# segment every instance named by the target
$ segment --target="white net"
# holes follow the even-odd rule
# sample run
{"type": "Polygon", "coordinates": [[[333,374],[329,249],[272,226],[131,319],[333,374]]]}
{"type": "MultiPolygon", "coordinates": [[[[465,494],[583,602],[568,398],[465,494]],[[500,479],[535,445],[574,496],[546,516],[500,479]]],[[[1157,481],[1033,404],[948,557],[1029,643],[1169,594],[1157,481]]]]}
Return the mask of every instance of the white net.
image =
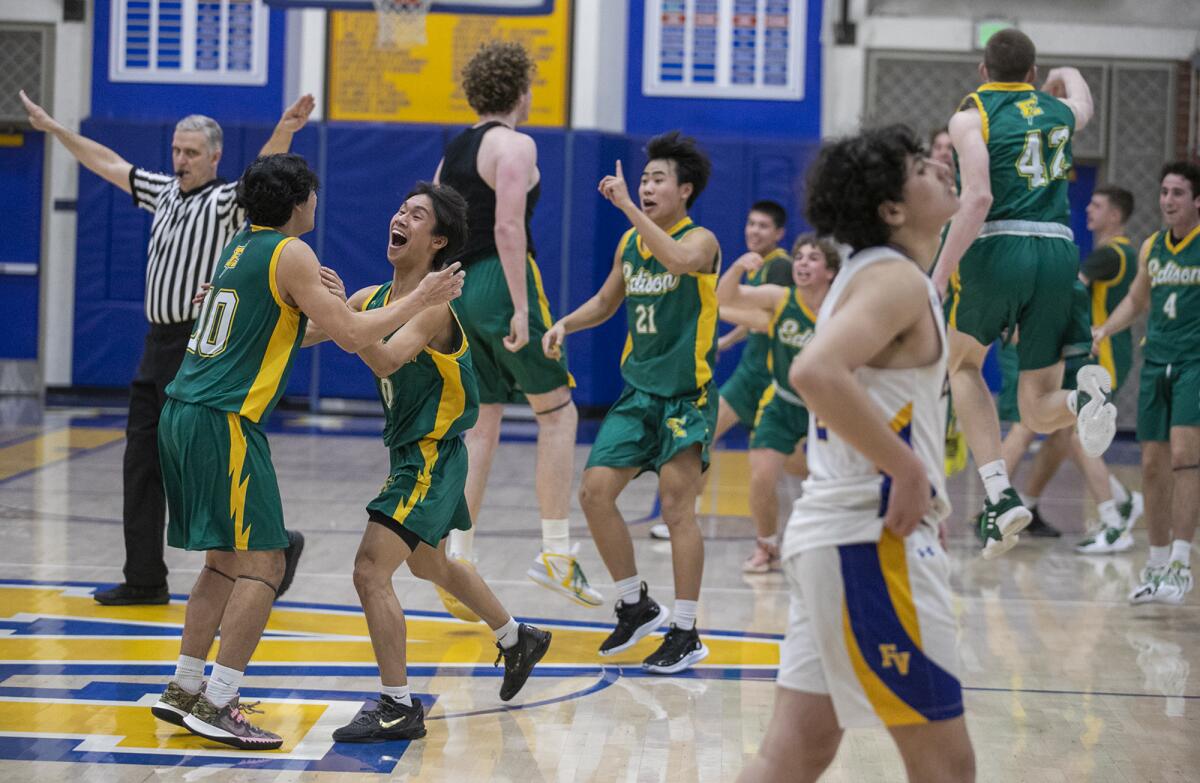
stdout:
{"type": "Polygon", "coordinates": [[[373,0],[377,13],[377,26],[376,47],[380,49],[401,49],[426,43],[426,19],[432,0],[373,0]]]}

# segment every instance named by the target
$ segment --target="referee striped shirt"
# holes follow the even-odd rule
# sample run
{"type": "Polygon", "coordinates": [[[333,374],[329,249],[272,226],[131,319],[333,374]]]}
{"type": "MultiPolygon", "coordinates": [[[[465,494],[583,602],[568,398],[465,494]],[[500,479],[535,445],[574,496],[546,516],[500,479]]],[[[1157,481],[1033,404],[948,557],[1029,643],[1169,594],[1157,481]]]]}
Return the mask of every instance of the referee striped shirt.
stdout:
{"type": "Polygon", "coordinates": [[[135,206],[153,213],[146,277],[145,313],[152,324],[175,324],[195,320],[200,308],[191,303],[201,283],[211,280],[215,265],[223,249],[246,219],[245,211],[236,205],[235,185],[218,178],[192,191],[182,193],[177,177],[133,167],[130,172],[131,192],[135,206]]]}

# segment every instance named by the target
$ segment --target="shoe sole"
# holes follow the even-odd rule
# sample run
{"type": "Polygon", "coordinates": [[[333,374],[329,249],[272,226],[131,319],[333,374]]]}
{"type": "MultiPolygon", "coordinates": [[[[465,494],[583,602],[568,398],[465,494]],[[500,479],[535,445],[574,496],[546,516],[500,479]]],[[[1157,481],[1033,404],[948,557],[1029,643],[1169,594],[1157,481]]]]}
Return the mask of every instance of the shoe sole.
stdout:
{"type": "Polygon", "coordinates": [[[670,610],[664,606],[659,605],[660,610],[657,617],[638,627],[628,641],[616,647],[606,650],[600,650],[599,655],[606,657],[618,654],[632,647],[666,622],[670,614],[670,610]]]}
{"type": "Polygon", "coordinates": [[[665,535],[656,532],[653,526],[652,526],[649,533],[650,538],[657,540],[670,540],[669,530],[665,535]]]}
{"type": "Polygon", "coordinates": [[[1145,590],[1138,589],[1129,595],[1129,603],[1132,605],[1140,605],[1155,602],[1157,589],[1145,590]]]}
{"type": "Polygon", "coordinates": [[[531,568],[527,571],[527,577],[539,585],[558,594],[579,605],[591,608],[596,608],[602,605],[603,601],[602,597],[598,595],[593,600],[586,599],[573,591],[554,581],[542,570],[531,568]]]}
{"type": "Polygon", "coordinates": [[[1077,430],[1082,448],[1090,457],[1100,457],[1111,443],[1115,435],[1116,429],[1117,408],[1106,399],[1112,388],[1112,380],[1107,371],[1098,365],[1089,365],[1080,369],[1077,375],[1077,387],[1092,398],[1079,411],[1077,417],[1077,430]]]}
{"type": "Polygon", "coordinates": [[[160,701],[151,707],[151,711],[155,718],[176,726],[186,728],[184,720],[188,713],[162,701],[160,701]]]}
{"type": "Polygon", "coordinates": [[[526,683],[534,668],[547,652],[552,639],[552,635],[548,633],[542,644],[531,653],[532,662],[526,675],[525,679],[520,682],[515,690],[506,697],[502,693],[500,696],[501,700],[506,702],[517,696],[526,683]]]}
{"type": "Polygon", "coordinates": [[[338,738],[335,733],[332,740],[337,743],[360,744],[379,744],[387,742],[400,741],[411,741],[423,738],[427,735],[426,729],[423,725],[418,729],[405,731],[393,736],[381,736],[375,735],[365,738],[338,738]]]}
{"type": "Polygon", "coordinates": [[[987,539],[982,554],[983,558],[989,560],[994,559],[1008,552],[1019,542],[1019,534],[1029,526],[1033,518],[1032,512],[1022,506],[1010,510],[1000,517],[997,524],[1002,536],[1001,540],[987,539]]]}
{"type": "Polygon", "coordinates": [[[243,750],[275,750],[282,746],[283,742],[282,737],[278,741],[258,742],[250,742],[243,740],[228,732],[211,726],[189,714],[183,718],[183,726],[192,733],[203,738],[243,750]]]}
{"type": "Polygon", "coordinates": [[[107,606],[123,606],[146,605],[165,605],[170,603],[170,595],[160,598],[156,598],[148,600],[142,599],[137,600],[133,599],[125,599],[105,600],[93,595],[95,602],[107,606]]]}
{"type": "Polygon", "coordinates": [[[1006,538],[1003,538],[998,541],[994,539],[989,539],[982,551],[981,556],[986,560],[991,560],[997,558],[1006,553],[1016,546],[1020,539],[1019,535],[1013,535],[1006,538]]]}
{"type": "Polygon", "coordinates": [[[289,589],[293,582],[298,565],[305,546],[305,538],[299,531],[291,531],[295,537],[294,539],[289,538],[289,544],[293,552],[293,556],[289,560],[285,558],[285,572],[276,596],[277,601],[289,589]]]}
{"type": "Polygon", "coordinates": [[[697,663],[705,659],[709,654],[708,648],[702,643],[700,649],[694,650],[674,665],[666,666],[659,666],[648,664],[643,664],[643,669],[656,674],[673,674],[681,672],[693,666],[697,663]]]}

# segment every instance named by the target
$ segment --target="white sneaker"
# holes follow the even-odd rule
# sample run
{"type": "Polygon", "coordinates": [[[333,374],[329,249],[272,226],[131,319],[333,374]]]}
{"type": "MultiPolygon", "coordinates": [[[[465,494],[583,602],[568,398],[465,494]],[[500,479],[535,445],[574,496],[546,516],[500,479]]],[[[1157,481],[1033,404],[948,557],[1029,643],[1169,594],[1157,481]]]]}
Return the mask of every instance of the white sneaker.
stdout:
{"type": "Polygon", "coordinates": [[[1167,566],[1152,566],[1148,564],[1142,570],[1140,577],[1141,583],[1134,588],[1129,595],[1130,604],[1141,604],[1153,602],[1156,598],[1156,594],[1167,571],[1167,566]]]}
{"type": "Polygon", "coordinates": [[[1112,381],[1107,371],[1099,365],[1086,365],[1077,372],[1077,397],[1086,394],[1089,399],[1083,406],[1077,406],[1077,430],[1083,450],[1090,456],[1096,457],[1101,456],[1111,443],[1115,435],[1117,410],[1110,400],[1112,381]]]}
{"type": "Polygon", "coordinates": [[[1125,531],[1130,531],[1143,515],[1144,511],[1144,497],[1143,493],[1136,491],[1130,492],[1130,499],[1125,503],[1120,505],[1118,509],[1123,519],[1125,531]]]}
{"type": "Polygon", "coordinates": [[[1193,578],[1190,567],[1179,561],[1174,561],[1167,569],[1162,578],[1154,597],[1154,602],[1176,605],[1182,604],[1186,595],[1193,588],[1193,578]]]}
{"type": "Polygon", "coordinates": [[[667,524],[661,522],[653,525],[650,529],[649,534],[651,538],[658,540],[670,540],[670,532],[667,524]]]}
{"type": "Polygon", "coordinates": [[[575,544],[570,553],[539,552],[527,572],[527,576],[535,582],[581,605],[594,608],[600,606],[603,601],[601,594],[590,585],[575,555],[579,547],[575,544]]]}
{"type": "Polygon", "coordinates": [[[1098,531],[1075,546],[1075,551],[1081,554],[1108,554],[1128,551],[1134,544],[1133,538],[1127,529],[1107,527],[1101,527],[1098,531]]]}

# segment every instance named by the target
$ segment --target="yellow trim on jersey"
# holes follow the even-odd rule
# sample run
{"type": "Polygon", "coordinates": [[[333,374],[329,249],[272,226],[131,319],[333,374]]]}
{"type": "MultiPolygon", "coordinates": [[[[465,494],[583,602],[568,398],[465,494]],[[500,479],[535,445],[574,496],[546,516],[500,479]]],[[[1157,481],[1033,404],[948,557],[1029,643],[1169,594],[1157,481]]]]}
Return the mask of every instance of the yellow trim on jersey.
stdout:
{"type": "Polygon", "coordinates": [[[270,227],[251,224],[250,227],[251,233],[255,232],[269,230],[275,230],[270,227]]]}
{"type": "MultiPolygon", "coordinates": [[[[360,312],[366,312],[372,302],[378,294],[383,285],[377,285],[374,289],[364,300],[360,308],[360,312]]],[[[388,294],[390,297],[390,289],[388,294]]],[[[386,304],[386,297],[385,302],[386,304]]]]}
{"type": "Polygon", "coordinates": [[[758,426],[764,411],[769,403],[773,400],[776,395],[776,386],[773,380],[766,388],[761,396],[755,417],[754,423],[754,427],[758,426]]]}
{"type": "Polygon", "coordinates": [[[897,413],[890,422],[890,426],[894,433],[898,433],[911,423],[913,415],[913,403],[909,402],[902,408],[897,413]]]}
{"type": "Polygon", "coordinates": [[[957,311],[961,295],[961,283],[957,268],[950,278],[951,288],[951,307],[949,316],[947,320],[948,328],[957,329],[957,311]]]}
{"type": "Polygon", "coordinates": [[[1173,233],[1168,229],[1164,231],[1164,240],[1166,249],[1171,253],[1177,255],[1183,251],[1200,233],[1200,223],[1176,245],[1172,241],[1173,233]]]}
{"type": "Polygon", "coordinates": [[[959,112],[965,109],[968,100],[973,101],[981,119],[981,127],[983,139],[986,145],[990,137],[990,127],[988,114],[982,103],[981,99],[977,93],[971,93],[960,103],[959,112]]]}
{"type": "MultiPolygon", "coordinates": [[[[1107,301],[1109,289],[1123,281],[1127,273],[1128,267],[1127,254],[1124,245],[1130,245],[1128,238],[1116,237],[1105,245],[1116,251],[1119,257],[1119,267],[1117,272],[1110,280],[1092,282],[1091,321],[1093,326],[1103,325],[1108,319],[1107,301]]],[[[1115,366],[1111,335],[1102,340],[1099,345],[1098,360],[1101,366],[1107,371],[1115,386],[1118,377],[1115,366]]]]}
{"type": "Polygon", "coordinates": [[[977,91],[1018,92],[1032,92],[1037,91],[1035,87],[1029,83],[1013,82],[988,82],[977,88],[977,91]]]}
{"type": "MultiPolygon", "coordinates": [[[[686,216],[665,232],[672,237],[676,233],[692,223],[690,216],[686,216]]],[[[652,257],[653,254],[644,246],[640,233],[637,238],[637,249],[639,254],[643,260],[652,257]]]]}
{"type": "Polygon", "coordinates": [[[796,288],[796,292],[795,295],[797,304],[805,316],[815,326],[818,317],[812,312],[803,299],[799,288],[796,288]]]}
{"type": "Polygon", "coordinates": [[[622,351],[619,364],[623,365],[629,355],[631,354],[633,345],[632,342],[632,332],[627,332],[627,337],[624,345],[622,351]]]}
{"type": "Polygon", "coordinates": [[[636,231],[636,229],[631,227],[624,233],[619,241],[618,246],[619,250],[618,255],[623,257],[628,248],[628,244],[631,238],[636,231]]]}
{"type": "Polygon", "coordinates": [[[764,272],[769,263],[779,258],[783,258],[791,260],[790,256],[784,248],[777,246],[765,256],[763,258],[763,263],[760,267],[749,274],[746,278],[751,282],[755,282],[764,272]]]}
{"type": "MultiPolygon", "coordinates": [[[[789,298],[786,294],[779,299],[771,318],[767,333],[768,339],[773,340],[775,336],[776,327],[781,316],[788,303],[789,298]]],[[[768,373],[773,373],[773,351],[768,349],[766,353],[767,357],[767,367],[768,373]]]]}
{"type": "Polygon", "coordinates": [[[230,498],[230,509],[229,513],[234,525],[234,545],[237,550],[247,550],[252,525],[245,525],[245,511],[246,499],[250,477],[241,478],[245,462],[247,443],[238,414],[226,412],[227,422],[230,435],[229,460],[230,498]]]}
{"type": "Polygon", "coordinates": [[[714,273],[693,273],[697,283],[697,289],[700,300],[700,312],[697,320],[695,344],[695,377],[697,389],[703,389],[713,376],[713,370],[708,361],[708,355],[715,341],[718,313],[716,289],[718,275],[714,273]]]}
{"type": "Polygon", "coordinates": [[[283,248],[294,237],[286,237],[275,248],[269,265],[268,278],[271,293],[280,311],[258,371],[238,413],[257,423],[277,390],[290,357],[299,331],[300,308],[287,305],[281,298],[275,280],[278,262],[283,248]]]}
{"type": "Polygon", "coordinates": [[[269,286],[272,296],[281,309],[291,310],[299,314],[299,308],[288,304],[281,297],[276,281],[276,277],[278,262],[282,251],[285,246],[295,239],[294,237],[284,237],[277,245],[274,249],[270,260],[268,278],[269,286]]]}

